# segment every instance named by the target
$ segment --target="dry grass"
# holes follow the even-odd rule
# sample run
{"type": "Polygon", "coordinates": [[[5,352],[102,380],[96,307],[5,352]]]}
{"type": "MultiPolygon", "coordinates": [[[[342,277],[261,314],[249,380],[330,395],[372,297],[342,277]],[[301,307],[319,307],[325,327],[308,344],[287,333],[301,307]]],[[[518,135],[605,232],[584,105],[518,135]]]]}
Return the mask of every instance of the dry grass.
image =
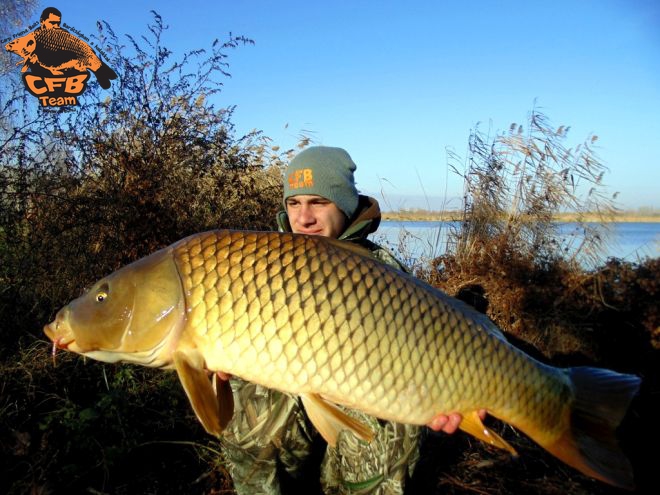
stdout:
{"type": "MultiPolygon", "coordinates": [[[[482,134],[473,134],[465,178],[466,207],[460,224],[450,235],[450,251],[434,261],[430,269],[418,273],[433,284],[488,314],[513,343],[542,361],[558,366],[594,365],[636,374],[643,378],[642,388],[619,431],[623,449],[632,461],[640,493],[646,493],[653,488],[658,455],[641,455],[660,439],[652,425],[660,412],[660,308],[656,302],[660,292],[660,259],[649,259],[637,264],[612,260],[588,270],[577,259],[577,254],[596,261],[606,222],[617,218],[612,204],[602,186],[603,168],[594,156],[590,137],[579,155],[563,147],[564,130],[550,128],[545,117],[533,112],[526,125],[532,129],[526,133],[521,126],[512,126],[508,134],[494,137],[490,143],[482,134]],[[585,223],[597,220],[597,225],[585,226],[586,238],[575,254],[567,255],[563,245],[556,241],[553,223],[569,204],[577,214],[571,220],[585,223]],[[572,177],[579,177],[588,187],[583,196],[572,177]],[[590,210],[599,212],[596,219],[589,217],[590,210]]],[[[498,459],[491,462],[492,453],[483,452],[479,455],[459,449],[457,457],[441,475],[442,493],[521,493],[533,490],[538,493],[619,493],[616,489],[587,479],[549,456],[538,447],[504,427],[503,432],[524,455],[517,461],[498,459]]]]}
{"type": "MultiPolygon", "coordinates": [[[[585,223],[602,222],[637,223],[655,223],[660,222],[660,212],[654,212],[653,210],[648,212],[640,211],[616,211],[608,218],[604,219],[597,212],[573,213],[552,213],[552,221],[564,223],[585,222],[585,223]]],[[[382,216],[383,220],[390,221],[439,221],[448,222],[459,221],[464,218],[464,212],[455,210],[445,211],[432,211],[420,209],[403,209],[403,210],[383,212],[382,216]]]]}

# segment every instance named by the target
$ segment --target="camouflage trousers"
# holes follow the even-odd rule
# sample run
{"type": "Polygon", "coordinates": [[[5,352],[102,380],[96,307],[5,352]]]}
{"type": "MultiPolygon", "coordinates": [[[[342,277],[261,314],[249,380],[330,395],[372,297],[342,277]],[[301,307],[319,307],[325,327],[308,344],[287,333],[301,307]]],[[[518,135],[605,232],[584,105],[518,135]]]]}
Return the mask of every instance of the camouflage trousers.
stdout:
{"type": "MultiPolygon", "coordinates": [[[[239,495],[279,494],[286,490],[281,481],[283,471],[294,480],[300,478],[308,470],[314,444],[321,445],[318,434],[309,421],[298,398],[233,378],[231,383],[234,394],[235,408],[232,420],[223,434],[221,442],[236,491],[239,495]]],[[[336,448],[326,447],[320,467],[320,487],[325,494],[352,494],[401,495],[419,457],[419,445],[420,427],[381,421],[357,411],[345,410],[348,414],[364,422],[375,432],[375,438],[369,443],[359,440],[350,431],[342,431],[339,435],[336,448]]]]}

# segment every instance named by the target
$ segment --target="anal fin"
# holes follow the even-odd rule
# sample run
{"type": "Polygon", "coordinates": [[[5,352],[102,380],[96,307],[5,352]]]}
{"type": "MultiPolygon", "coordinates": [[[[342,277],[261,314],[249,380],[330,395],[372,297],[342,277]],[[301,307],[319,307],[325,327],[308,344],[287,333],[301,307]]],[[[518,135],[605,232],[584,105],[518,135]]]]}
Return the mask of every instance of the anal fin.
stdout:
{"type": "Polygon", "coordinates": [[[374,435],[371,429],[359,421],[349,416],[335,405],[325,400],[317,394],[303,394],[301,397],[304,407],[310,420],[330,446],[335,447],[337,442],[338,435],[341,430],[346,429],[350,431],[359,438],[367,442],[371,441],[374,435]]]}
{"type": "Polygon", "coordinates": [[[465,415],[460,424],[459,428],[469,434],[485,442],[490,445],[506,450],[516,457],[518,455],[516,451],[512,446],[496,433],[484,425],[479,415],[477,410],[465,415]]]}

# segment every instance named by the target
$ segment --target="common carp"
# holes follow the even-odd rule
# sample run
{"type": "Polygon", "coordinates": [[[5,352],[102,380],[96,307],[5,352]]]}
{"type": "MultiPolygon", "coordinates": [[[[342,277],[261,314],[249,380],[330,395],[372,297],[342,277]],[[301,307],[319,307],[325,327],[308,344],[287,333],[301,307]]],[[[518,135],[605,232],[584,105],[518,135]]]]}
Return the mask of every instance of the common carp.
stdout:
{"type": "Polygon", "coordinates": [[[233,407],[228,381],[215,380],[219,371],[301,397],[309,418],[329,444],[334,446],[339,430],[348,429],[367,442],[373,437],[369,428],[346,414],[337,404],[395,422],[425,425],[438,413],[461,412],[464,418],[460,428],[488,443],[515,452],[507,442],[482,424],[477,411],[482,409],[519,429],[555,456],[589,476],[629,490],[633,485],[632,467],[615,440],[615,432],[640,384],[640,378],[604,369],[584,367],[560,369],[543,364],[508,343],[499,329],[484,315],[426,283],[375,260],[355,245],[322,237],[270,232],[221,231],[195,234],[124,267],[96,283],[86,294],[66,305],[44,329],[55,349],[65,349],[105,362],[131,362],[153,367],[175,368],[199,421],[209,433],[219,436],[231,418],[233,407]]]}
{"type": "Polygon", "coordinates": [[[100,86],[105,89],[110,88],[110,80],[118,78],[116,73],[101,60],[87,43],[62,28],[37,28],[37,29],[21,37],[15,39],[4,46],[7,51],[17,54],[24,59],[16,64],[23,64],[22,73],[28,69],[28,64],[37,65],[48,70],[54,75],[63,75],[63,71],[71,69],[80,72],[84,72],[89,69],[94,73],[100,86]]]}

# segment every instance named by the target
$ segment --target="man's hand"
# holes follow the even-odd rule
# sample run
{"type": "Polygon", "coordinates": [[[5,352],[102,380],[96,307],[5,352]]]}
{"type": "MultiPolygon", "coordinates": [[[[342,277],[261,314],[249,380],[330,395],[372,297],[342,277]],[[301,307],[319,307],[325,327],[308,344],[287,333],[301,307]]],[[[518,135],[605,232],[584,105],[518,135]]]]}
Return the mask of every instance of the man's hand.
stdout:
{"type": "MultiPolygon", "coordinates": [[[[442,431],[448,434],[453,434],[458,428],[463,418],[461,414],[457,413],[452,413],[448,415],[442,414],[437,415],[426,425],[434,431],[442,431]]],[[[485,419],[487,412],[484,408],[479,411],[479,416],[482,421],[485,419]]]]}

